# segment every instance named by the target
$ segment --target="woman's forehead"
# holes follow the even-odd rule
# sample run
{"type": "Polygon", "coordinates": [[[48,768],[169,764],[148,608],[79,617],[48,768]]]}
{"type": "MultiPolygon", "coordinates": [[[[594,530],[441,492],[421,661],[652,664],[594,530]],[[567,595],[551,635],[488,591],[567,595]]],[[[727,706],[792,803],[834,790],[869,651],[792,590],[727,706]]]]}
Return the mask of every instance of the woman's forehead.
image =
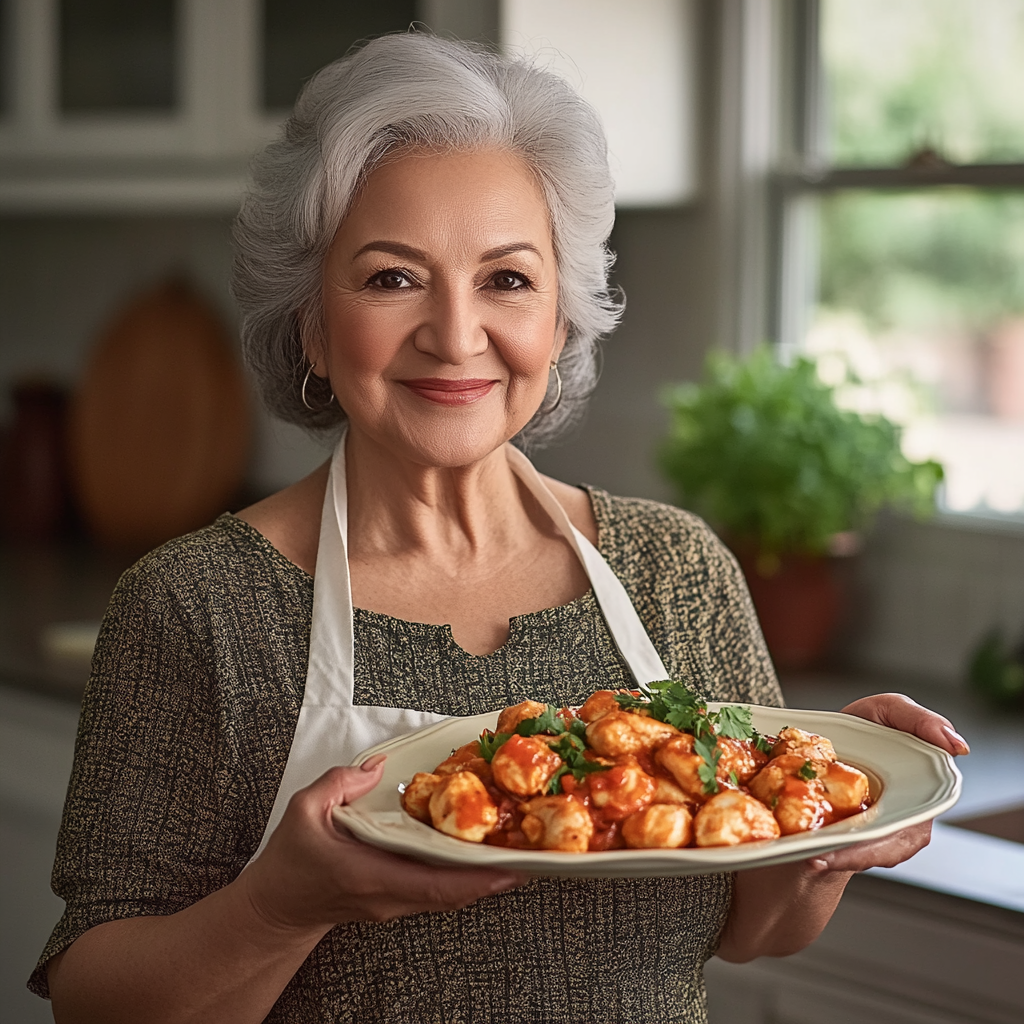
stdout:
{"type": "Polygon", "coordinates": [[[352,254],[376,238],[395,240],[415,247],[468,248],[484,251],[526,241],[546,261],[553,256],[550,219],[544,197],[533,170],[519,155],[505,150],[486,149],[463,152],[411,151],[392,158],[370,173],[359,195],[339,229],[334,242],[352,254]]]}

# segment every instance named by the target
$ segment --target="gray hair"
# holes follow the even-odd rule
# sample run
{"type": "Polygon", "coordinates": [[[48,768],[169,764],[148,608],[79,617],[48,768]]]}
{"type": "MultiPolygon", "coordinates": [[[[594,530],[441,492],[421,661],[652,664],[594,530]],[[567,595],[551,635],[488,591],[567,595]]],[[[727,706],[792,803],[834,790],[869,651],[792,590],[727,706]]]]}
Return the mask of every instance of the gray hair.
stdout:
{"type": "Polygon", "coordinates": [[[381,36],[322,69],[306,84],[280,137],[253,160],[251,185],[236,221],[233,291],[241,310],[243,352],[269,410],[284,420],[314,430],[327,430],[344,422],[345,414],[330,398],[329,383],[311,375],[306,393],[314,412],[302,403],[301,388],[307,367],[302,346],[303,317],[308,330],[323,330],[321,267],[338,227],[370,172],[390,154],[410,147],[462,151],[483,148],[501,148],[519,155],[534,170],[548,208],[559,275],[558,311],[568,336],[559,363],[562,382],[561,402],[546,401],[515,440],[532,449],[552,442],[578,420],[597,381],[598,338],[615,328],[623,307],[609,292],[608,275],[614,259],[606,244],[614,219],[613,184],[608,167],[605,137],[596,112],[562,79],[522,58],[505,57],[479,47],[418,32],[381,36]]]}

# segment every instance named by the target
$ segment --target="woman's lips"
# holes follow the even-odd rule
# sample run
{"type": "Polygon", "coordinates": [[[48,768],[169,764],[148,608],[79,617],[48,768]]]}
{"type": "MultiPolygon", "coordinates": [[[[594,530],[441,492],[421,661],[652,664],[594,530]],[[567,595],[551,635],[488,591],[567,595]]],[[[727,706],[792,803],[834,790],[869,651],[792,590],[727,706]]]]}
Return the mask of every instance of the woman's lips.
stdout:
{"type": "Polygon", "coordinates": [[[455,379],[445,378],[422,378],[400,381],[404,386],[422,398],[443,405],[466,405],[485,397],[497,383],[497,380],[468,378],[455,379]]]}

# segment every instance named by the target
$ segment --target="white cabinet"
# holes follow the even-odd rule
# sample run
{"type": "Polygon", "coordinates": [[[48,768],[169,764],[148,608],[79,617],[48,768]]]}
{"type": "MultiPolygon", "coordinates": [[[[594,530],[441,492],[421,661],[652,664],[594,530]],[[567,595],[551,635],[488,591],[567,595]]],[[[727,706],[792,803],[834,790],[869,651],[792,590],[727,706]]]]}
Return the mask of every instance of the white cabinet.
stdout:
{"type": "Polygon", "coordinates": [[[319,0],[109,0],[104,5],[81,0],[0,0],[6,11],[3,46],[11,60],[0,86],[0,214],[161,213],[233,213],[244,188],[248,161],[279,129],[285,109],[268,109],[265,98],[288,106],[298,82],[361,38],[422,22],[441,34],[500,42],[514,49],[540,50],[541,63],[563,69],[595,104],[607,124],[621,205],[672,205],[691,197],[695,186],[695,8],[692,0],[646,0],[629,5],[603,0],[599,9],[582,0],[541,3],[529,0],[381,0],[326,4],[319,0]],[[82,11],[107,13],[81,29],[82,11]],[[112,104],[94,101],[106,92],[116,97],[112,104]],[[76,79],[93,98],[74,93],[76,79]],[[127,66],[129,82],[116,82],[127,66]],[[554,62],[552,46],[565,53],[554,62]],[[585,65],[582,81],[575,60],[585,65]]]}
{"type": "MultiPolygon", "coordinates": [[[[263,103],[265,57],[272,48],[263,37],[263,25],[293,22],[319,45],[317,63],[341,54],[356,37],[405,26],[424,12],[432,15],[435,25],[473,30],[475,22],[461,9],[473,0],[382,0],[372,5],[337,5],[332,16],[335,46],[325,48],[308,27],[323,20],[323,5],[277,0],[124,0],[126,11],[162,7],[171,15],[161,48],[174,84],[164,89],[171,101],[135,110],[130,98],[118,107],[67,103],[67,21],[62,22],[62,0],[7,0],[7,51],[11,56],[0,120],[0,213],[229,213],[238,207],[250,155],[272,138],[284,118],[284,110],[266,110],[263,103]]],[[[303,46],[303,32],[280,31],[272,46],[303,46]]],[[[312,72],[294,52],[283,61],[304,75],[312,72]]],[[[118,49],[112,45],[94,47],[96,62],[118,49]]],[[[145,35],[126,44],[145,51],[145,35]]],[[[130,56],[144,63],[145,52],[130,56]]]]}
{"type": "Polygon", "coordinates": [[[174,38],[176,102],[172,110],[62,112],[60,97],[60,0],[9,0],[9,48],[12,63],[5,114],[0,123],[0,210],[11,212],[176,211],[228,211],[238,205],[249,155],[274,134],[278,120],[261,113],[256,103],[259,6],[256,0],[177,0],[174,38]]]}

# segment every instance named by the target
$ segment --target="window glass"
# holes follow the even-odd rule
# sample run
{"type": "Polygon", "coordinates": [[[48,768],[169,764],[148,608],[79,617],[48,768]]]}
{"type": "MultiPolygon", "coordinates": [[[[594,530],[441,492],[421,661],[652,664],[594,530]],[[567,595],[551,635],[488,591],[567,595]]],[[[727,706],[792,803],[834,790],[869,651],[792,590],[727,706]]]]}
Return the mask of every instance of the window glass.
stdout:
{"type": "Polygon", "coordinates": [[[1024,192],[991,192],[944,188],[915,192],[844,192],[820,198],[818,208],[820,258],[816,308],[805,346],[820,357],[822,374],[838,379],[845,363],[863,382],[846,388],[842,400],[863,411],[879,411],[905,424],[907,455],[937,457],[947,469],[944,503],[949,510],[1024,514],[1024,192]]]}
{"type": "Polygon", "coordinates": [[[266,109],[291,108],[303,83],[324,65],[344,55],[351,45],[360,40],[387,32],[405,30],[416,18],[415,0],[375,0],[371,3],[360,3],[353,0],[263,0],[263,102],[266,109]]]}
{"type": "Polygon", "coordinates": [[[176,62],[176,1],[171,0],[60,0],[60,107],[65,112],[172,110],[177,99],[176,62]]]}
{"type": "Polygon", "coordinates": [[[824,0],[822,7],[822,59],[829,114],[826,126],[829,159],[839,165],[901,165],[916,153],[931,148],[953,163],[1024,161],[1024,0],[824,0]]]}

